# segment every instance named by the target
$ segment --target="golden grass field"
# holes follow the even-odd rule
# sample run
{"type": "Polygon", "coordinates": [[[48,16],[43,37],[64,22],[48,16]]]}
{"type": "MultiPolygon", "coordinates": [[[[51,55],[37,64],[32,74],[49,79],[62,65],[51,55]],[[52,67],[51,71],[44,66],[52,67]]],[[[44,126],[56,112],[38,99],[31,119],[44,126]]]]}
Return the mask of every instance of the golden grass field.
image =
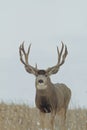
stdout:
{"type": "MultiPolygon", "coordinates": [[[[31,108],[28,106],[24,104],[25,105],[14,104],[10,104],[0,103],[0,130],[41,130],[40,125],[40,118],[38,110],[35,108],[31,108]]],[[[87,109],[83,109],[79,108],[77,109],[69,109],[67,112],[67,117],[66,122],[67,130],[87,130],[87,109]]],[[[48,118],[50,118],[48,113],[46,120],[46,129],[44,130],[49,130],[49,122],[48,118]]],[[[58,130],[57,127],[56,129],[58,130]]],[[[57,119],[56,120],[57,122],[57,119]]]]}

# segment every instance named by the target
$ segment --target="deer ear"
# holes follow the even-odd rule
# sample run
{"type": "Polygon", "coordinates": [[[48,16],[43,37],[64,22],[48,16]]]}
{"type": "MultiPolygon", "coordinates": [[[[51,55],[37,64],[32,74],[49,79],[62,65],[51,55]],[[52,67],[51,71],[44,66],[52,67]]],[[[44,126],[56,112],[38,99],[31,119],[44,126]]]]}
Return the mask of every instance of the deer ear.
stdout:
{"type": "Polygon", "coordinates": [[[36,76],[37,76],[37,70],[36,69],[32,69],[32,67],[27,67],[29,66],[25,65],[25,69],[28,73],[33,74],[36,76]]]}
{"type": "Polygon", "coordinates": [[[59,70],[59,68],[55,67],[51,67],[53,68],[48,68],[46,72],[49,76],[53,74],[56,74],[59,70]]]}

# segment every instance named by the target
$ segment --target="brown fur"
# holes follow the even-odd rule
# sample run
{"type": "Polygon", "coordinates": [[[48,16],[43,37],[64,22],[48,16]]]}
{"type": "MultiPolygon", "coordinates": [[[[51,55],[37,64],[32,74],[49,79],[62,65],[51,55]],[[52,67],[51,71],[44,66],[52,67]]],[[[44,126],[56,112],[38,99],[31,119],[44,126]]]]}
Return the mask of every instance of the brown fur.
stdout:
{"type": "MultiPolygon", "coordinates": [[[[64,84],[58,84],[60,83],[55,84],[51,83],[50,79],[48,77],[48,81],[47,85],[48,83],[47,89],[43,90],[40,90],[36,89],[36,98],[35,100],[37,108],[41,111],[40,112],[46,113],[50,113],[52,114],[51,125],[52,123],[51,129],[54,130],[54,119],[56,115],[57,114],[62,115],[63,113],[63,116],[61,120],[63,121],[59,123],[64,123],[66,118],[66,114],[68,106],[71,96],[71,90],[64,84]],[[62,110],[62,114],[61,112],[62,110]]],[[[61,126],[65,124],[60,124],[61,126]]]]}

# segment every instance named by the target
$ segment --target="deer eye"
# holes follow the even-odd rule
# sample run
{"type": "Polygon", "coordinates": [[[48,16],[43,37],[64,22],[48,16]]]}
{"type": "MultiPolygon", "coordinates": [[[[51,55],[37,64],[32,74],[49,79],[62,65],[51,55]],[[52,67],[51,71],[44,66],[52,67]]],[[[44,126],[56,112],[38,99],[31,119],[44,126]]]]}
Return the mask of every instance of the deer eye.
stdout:
{"type": "Polygon", "coordinates": [[[34,75],[37,77],[38,77],[38,74],[34,75]]]}
{"type": "Polygon", "coordinates": [[[45,78],[46,77],[49,75],[45,74],[45,78]]]}

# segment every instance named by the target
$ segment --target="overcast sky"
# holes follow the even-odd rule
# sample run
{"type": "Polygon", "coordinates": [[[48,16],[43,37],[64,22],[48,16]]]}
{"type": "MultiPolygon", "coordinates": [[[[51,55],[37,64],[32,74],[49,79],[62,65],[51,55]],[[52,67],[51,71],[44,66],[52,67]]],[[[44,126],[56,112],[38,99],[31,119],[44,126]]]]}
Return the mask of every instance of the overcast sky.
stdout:
{"type": "Polygon", "coordinates": [[[87,107],[87,0],[14,0],[16,1],[10,0],[0,0],[0,100],[14,102],[26,102],[30,104],[34,104],[35,92],[35,78],[33,75],[29,74],[25,71],[24,66],[20,63],[19,56],[19,51],[18,53],[19,45],[23,42],[21,41],[25,41],[26,48],[31,42],[32,44],[30,55],[30,64],[33,65],[38,64],[38,68],[42,68],[45,69],[56,64],[57,62],[57,55],[56,46],[61,47],[61,40],[67,45],[68,51],[68,55],[65,63],[61,68],[58,74],[51,76],[51,80],[55,83],[57,82],[61,83],[62,82],[66,84],[67,86],[71,88],[72,92],[72,96],[71,105],[75,107],[79,106],[82,107],[87,107]]]}

